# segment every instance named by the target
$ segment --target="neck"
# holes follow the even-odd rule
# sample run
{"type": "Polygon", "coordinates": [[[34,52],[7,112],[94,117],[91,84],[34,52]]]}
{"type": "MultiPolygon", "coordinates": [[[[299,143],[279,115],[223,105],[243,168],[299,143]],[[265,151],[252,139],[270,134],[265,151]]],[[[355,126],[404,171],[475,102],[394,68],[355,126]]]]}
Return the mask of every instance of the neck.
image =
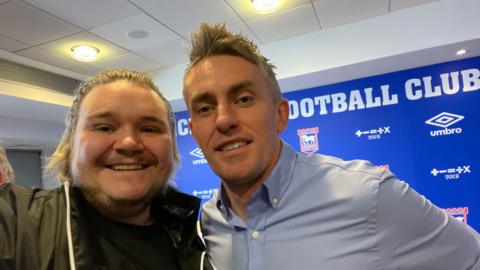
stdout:
{"type": "Polygon", "coordinates": [[[115,221],[135,225],[151,225],[154,221],[150,212],[151,204],[151,200],[148,199],[136,201],[122,201],[114,200],[103,194],[91,192],[87,189],[83,190],[86,201],[103,216],[115,221]]]}
{"type": "Polygon", "coordinates": [[[252,196],[257,189],[260,188],[263,183],[271,173],[273,169],[277,163],[280,157],[282,145],[280,140],[278,139],[275,153],[273,158],[273,162],[255,179],[250,181],[245,181],[245,183],[239,185],[229,184],[229,181],[222,181],[222,186],[224,191],[225,191],[229,201],[231,209],[243,220],[246,222],[248,218],[248,213],[247,208],[252,196]]]}
{"type": "Polygon", "coordinates": [[[150,205],[139,208],[140,207],[124,207],[117,209],[107,209],[103,207],[99,208],[95,207],[99,213],[108,218],[115,221],[128,224],[135,225],[149,225],[155,222],[154,221],[150,214],[150,205]]]}
{"type": "Polygon", "coordinates": [[[264,181],[258,181],[253,184],[255,185],[236,186],[232,186],[234,187],[228,185],[223,182],[222,186],[227,196],[231,208],[240,218],[246,222],[248,218],[247,208],[253,194],[261,185],[264,181]]]}

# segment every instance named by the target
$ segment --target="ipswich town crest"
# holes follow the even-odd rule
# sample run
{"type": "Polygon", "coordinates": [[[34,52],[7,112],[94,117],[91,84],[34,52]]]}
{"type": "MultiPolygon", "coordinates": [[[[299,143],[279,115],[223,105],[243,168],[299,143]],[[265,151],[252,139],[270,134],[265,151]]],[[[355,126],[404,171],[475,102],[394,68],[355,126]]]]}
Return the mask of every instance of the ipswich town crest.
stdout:
{"type": "Polygon", "coordinates": [[[469,212],[469,208],[467,207],[458,207],[456,208],[448,208],[444,209],[445,211],[456,219],[466,224],[467,224],[467,216],[469,212]]]}
{"type": "Polygon", "coordinates": [[[297,135],[299,136],[300,146],[301,152],[308,154],[312,154],[319,150],[318,135],[318,127],[313,127],[315,128],[311,128],[299,129],[297,131],[297,135]]]}

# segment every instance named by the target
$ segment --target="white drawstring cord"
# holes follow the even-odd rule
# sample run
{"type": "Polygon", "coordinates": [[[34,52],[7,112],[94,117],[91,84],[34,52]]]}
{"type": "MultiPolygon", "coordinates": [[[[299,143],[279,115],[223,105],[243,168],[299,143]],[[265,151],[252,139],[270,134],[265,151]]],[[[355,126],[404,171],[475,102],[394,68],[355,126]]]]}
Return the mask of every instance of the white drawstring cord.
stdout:
{"type": "Polygon", "coordinates": [[[201,256],[200,265],[200,270],[203,270],[204,268],[204,261],[206,253],[206,251],[203,251],[201,256]]]}
{"type": "Polygon", "coordinates": [[[72,234],[71,229],[71,220],[70,205],[69,186],[70,182],[66,182],[64,183],[64,187],[66,202],[66,227],[67,231],[68,249],[69,254],[70,270],[76,270],[75,263],[73,248],[72,234]]]}

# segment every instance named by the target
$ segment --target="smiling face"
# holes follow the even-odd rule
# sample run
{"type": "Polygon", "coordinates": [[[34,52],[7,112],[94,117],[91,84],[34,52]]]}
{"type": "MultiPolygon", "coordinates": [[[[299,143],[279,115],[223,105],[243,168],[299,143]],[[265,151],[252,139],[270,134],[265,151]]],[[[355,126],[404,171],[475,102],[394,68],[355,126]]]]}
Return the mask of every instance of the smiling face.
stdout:
{"type": "Polygon", "coordinates": [[[192,133],[212,168],[230,190],[240,192],[252,192],[268,175],[278,159],[281,147],[281,143],[278,136],[286,127],[288,119],[288,102],[283,99],[275,101],[267,82],[266,77],[257,66],[237,56],[219,55],[205,58],[192,67],[186,76],[184,88],[184,96],[191,115],[190,125],[192,133]]]}
{"type": "Polygon", "coordinates": [[[70,166],[74,183],[82,188],[88,200],[98,208],[104,208],[105,212],[123,209],[107,209],[121,206],[126,208],[137,205],[148,205],[152,199],[166,184],[173,169],[173,155],[171,131],[168,123],[167,110],[165,104],[156,93],[137,84],[124,80],[119,80],[109,83],[103,84],[93,88],[84,99],[80,107],[78,120],[72,140],[72,149],[70,166]]]}

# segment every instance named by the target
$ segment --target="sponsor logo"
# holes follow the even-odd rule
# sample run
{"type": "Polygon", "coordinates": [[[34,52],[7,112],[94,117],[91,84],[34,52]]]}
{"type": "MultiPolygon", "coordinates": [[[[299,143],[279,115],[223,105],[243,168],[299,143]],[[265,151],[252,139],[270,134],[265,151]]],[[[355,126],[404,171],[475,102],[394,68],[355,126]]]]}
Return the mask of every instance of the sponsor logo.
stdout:
{"type": "Polygon", "coordinates": [[[192,192],[192,196],[193,195],[202,199],[206,199],[208,200],[212,198],[213,194],[217,192],[219,190],[215,188],[216,189],[212,189],[196,190],[196,189],[192,192]]]}
{"type": "Polygon", "coordinates": [[[425,121],[426,124],[443,128],[444,129],[434,130],[430,131],[430,136],[434,137],[437,136],[453,135],[462,133],[462,129],[460,127],[454,128],[447,128],[449,127],[460,121],[464,119],[464,116],[446,112],[443,112],[425,121]]]}
{"type": "Polygon", "coordinates": [[[433,168],[430,172],[434,177],[443,175],[446,180],[451,180],[460,179],[461,175],[469,173],[471,173],[471,168],[470,170],[471,165],[464,165],[456,167],[452,168],[442,169],[433,168]]]}
{"type": "Polygon", "coordinates": [[[196,148],[190,152],[190,156],[191,155],[198,158],[199,159],[196,159],[192,160],[192,164],[195,165],[207,164],[208,163],[206,159],[205,160],[204,155],[201,149],[200,148],[196,148]]]}
{"type": "Polygon", "coordinates": [[[204,155],[201,149],[200,148],[196,148],[190,152],[191,155],[199,158],[204,158],[204,155]]]}
{"type": "Polygon", "coordinates": [[[390,134],[391,133],[390,126],[384,126],[379,128],[364,130],[357,130],[355,133],[355,134],[358,138],[365,137],[369,140],[374,140],[379,139],[386,134],[390,134]]]}
{"type": "Polygon", "coordinates": [[[313,128],[297,129],[297,135],[299,136],[300,146],[301,152],[308,154],[312,154],[319,150],[318,135],[318,126],[313,128]]]}
{"type": "Polygon", "coordinates": [[[467,224],[467,217],[469,212],[469,208],[467,207],[459,207],[455,208],[447,208],[443,210],[445,211],[454,218],[466,224],[467,224]]]}

